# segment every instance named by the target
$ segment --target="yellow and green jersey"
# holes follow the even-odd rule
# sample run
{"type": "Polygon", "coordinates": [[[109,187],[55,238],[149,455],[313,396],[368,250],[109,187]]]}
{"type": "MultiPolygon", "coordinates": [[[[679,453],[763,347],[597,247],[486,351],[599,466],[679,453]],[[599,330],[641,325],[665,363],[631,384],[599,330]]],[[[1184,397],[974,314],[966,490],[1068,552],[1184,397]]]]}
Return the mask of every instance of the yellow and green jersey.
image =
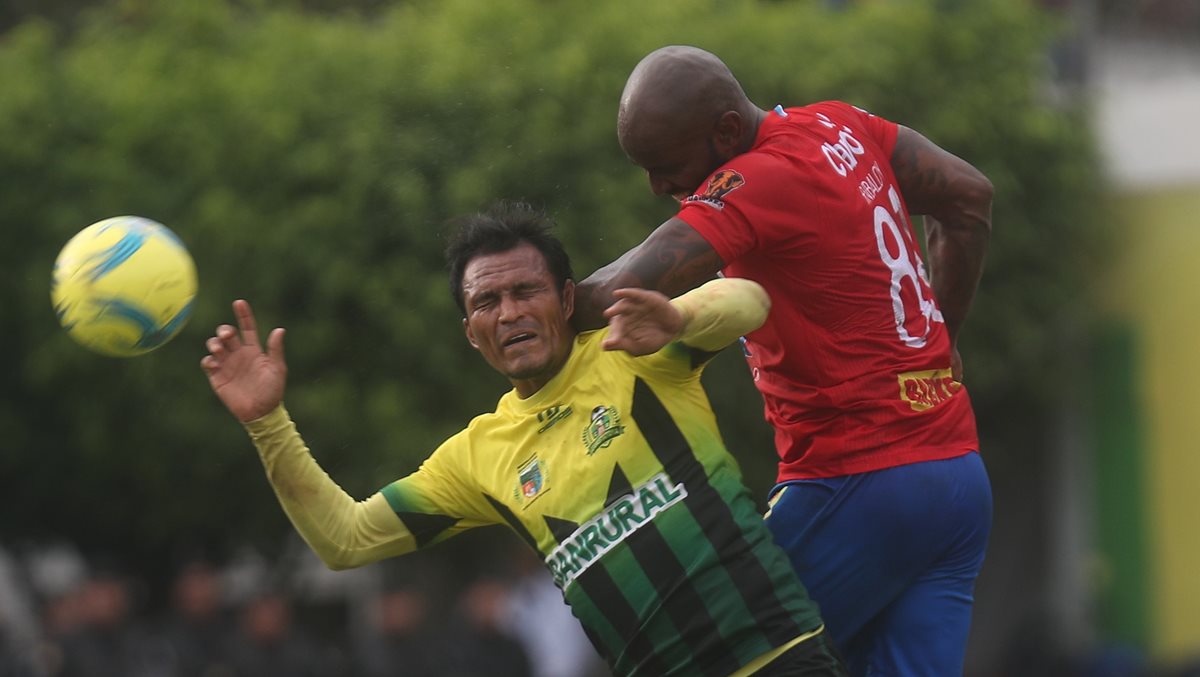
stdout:
{"type": "Polygon", "coordinates": [[[781,550],[774,545],[734,461],[726,449],[699,378],[704,365],[680,342],[644,358],[600,348],[606,329],[578,335],[564,369],[532,397],[520,399],[514,390],[502,397],[495,412],[476,417],[467,428],[443,443],[415,473],[383,488],[380,493],[410,533],[404,540],[420,549],[469,528],[503,522],[539,553],[595,645],[618,675],[731,675],[821,626],[818,614],[781,550]]]}

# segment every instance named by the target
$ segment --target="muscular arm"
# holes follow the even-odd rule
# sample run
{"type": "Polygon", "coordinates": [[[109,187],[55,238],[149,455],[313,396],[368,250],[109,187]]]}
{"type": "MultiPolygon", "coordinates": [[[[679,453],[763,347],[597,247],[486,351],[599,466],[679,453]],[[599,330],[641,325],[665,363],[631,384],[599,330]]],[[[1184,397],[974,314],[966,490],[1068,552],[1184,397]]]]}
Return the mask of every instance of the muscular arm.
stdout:
{"type": "Polygon", "coordinates": [[[413,536],[379,492],[362,502],[354,500],[324,472],[312,457],[284,408],[280,406],[266,416],[247,422],[245,426],[257,448],[269,481],[290,521],[308,544],[328,567],[337,570],[359,566],[388,557],[414,551],[417,546],[413,536]]]}
{"type": "Polygon", "coordinates": [[[909,210],[915,214],[924,215],[931,284],[954,347],[980,280],[991,227],[992,184],[982,173],[965,161],[942,149],[914,130],[901,126],[891,158],[892,167],[909,210]]]}
{"type": "Polygon", "coordinates": [[[684,221],[673,217],[654,230],[647,239],[615,261],[593,273],[576,287],[575,310],[572,321],[576,328],[582,331],[605,326],[604,312],[614,301],[613,290],[629,287],[657,290],[671,298],[686,292],[715,277],[724,265],[720,258],[704,238],[684,221]]]}

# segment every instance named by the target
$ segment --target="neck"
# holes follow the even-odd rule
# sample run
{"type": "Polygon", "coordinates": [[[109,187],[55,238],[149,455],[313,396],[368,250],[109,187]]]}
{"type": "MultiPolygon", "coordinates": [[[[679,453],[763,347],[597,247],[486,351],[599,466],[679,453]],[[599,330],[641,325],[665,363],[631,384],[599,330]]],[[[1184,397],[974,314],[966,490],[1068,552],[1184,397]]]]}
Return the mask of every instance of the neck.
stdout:
{"type": "Polygon", "coordinates": [[[526,399],[536,394],[562,371],[574,350],[574,335],[572,334],[572,339],[560,361],[556,364],[550,365],[540,373],[526,378],[509,377],[510,382],[516,391],[520,399],[526,399]]]}
{"type": "Polygon", "coordinates": [[[753,106],[750,109],[751,113],[748,117],[750,123],[746,128],[742,141],[738,149],[738,155],[747,152],[752,148],[757,137],[758,131],[762,123],[767,118],[768,112],[753,106]]]}
{"type": "Polygon", "coordinates": [[[553,377],[553,375],[547,378],[511,379],[510,380],[520,399],[527,399],[540,391],[545,384],[549,382],[553,377]]]}

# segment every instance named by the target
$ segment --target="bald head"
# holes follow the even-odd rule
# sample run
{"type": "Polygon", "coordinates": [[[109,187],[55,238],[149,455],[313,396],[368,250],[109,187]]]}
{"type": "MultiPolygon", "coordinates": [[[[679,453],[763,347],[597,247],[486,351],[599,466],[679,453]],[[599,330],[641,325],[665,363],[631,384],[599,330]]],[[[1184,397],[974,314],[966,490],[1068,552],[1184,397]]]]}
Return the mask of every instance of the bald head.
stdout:
{"type": "Polygon", "coordinates": [[[623,145],[627,137],[635,138],[646,130],[667,129],[691,126],[695,123],[711,124],[727,111],[734,111],[747,117],[757,108],[748,99],[739,83],[725,64],[712,53],[691,46],[667,46],[654,51],[640,61],[628,79],[621,98],[618,115],[618,133],[623,145]]]}
{"type": "MultiPolygon", "coordinates": [[[[746,151],[752,144],[763,112],[748,99],[739,83],[725,64],[712,53],[691,46],[667,46],[652,52],[640,61],[629,77],[621,97],[618,114],[618,135],[620,144],[631,160],[649,171],[654,185],[654,168],[664,168],[680,154],[698,157],[702,151],[708,155],[702,176],[698,178],[689,175],[685,182],[698,182],[731,157],[746,151]]],[[[674,185],[654,190],[659,193],[694,190],[695,186],[674,185]]]]}

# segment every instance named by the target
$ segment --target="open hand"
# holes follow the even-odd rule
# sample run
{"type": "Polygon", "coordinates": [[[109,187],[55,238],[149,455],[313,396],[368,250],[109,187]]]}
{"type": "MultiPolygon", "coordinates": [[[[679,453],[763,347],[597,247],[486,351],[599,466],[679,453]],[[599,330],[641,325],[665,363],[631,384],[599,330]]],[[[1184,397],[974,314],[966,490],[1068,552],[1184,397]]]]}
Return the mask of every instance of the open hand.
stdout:
{"type": "Polygon", "coordinates": [[[660,292],[635,288],[625,288],[612,291],[615,301],[603,314],[609,325],[609,333],[601,346],[606,350],[623,350],[636,356],[654,353],[675,339],[683,330],[685,321],[681,312],[660,292]]]}
{"type": "Polygon", "coordinates": [[[259,418],[271,412],[282,402],[287,372],[283,349],[284,329],[276,327],[267,338],[267,350],[264,354],[259,341],[254,315],[248,302],[244,300],[235,300],[232,306],[239,328],[224,324],[217,326],[216,335],[207,340],[205,345],[209,353],[200,363],[214,392],[234,416],[243,423],[259,418]]]}

